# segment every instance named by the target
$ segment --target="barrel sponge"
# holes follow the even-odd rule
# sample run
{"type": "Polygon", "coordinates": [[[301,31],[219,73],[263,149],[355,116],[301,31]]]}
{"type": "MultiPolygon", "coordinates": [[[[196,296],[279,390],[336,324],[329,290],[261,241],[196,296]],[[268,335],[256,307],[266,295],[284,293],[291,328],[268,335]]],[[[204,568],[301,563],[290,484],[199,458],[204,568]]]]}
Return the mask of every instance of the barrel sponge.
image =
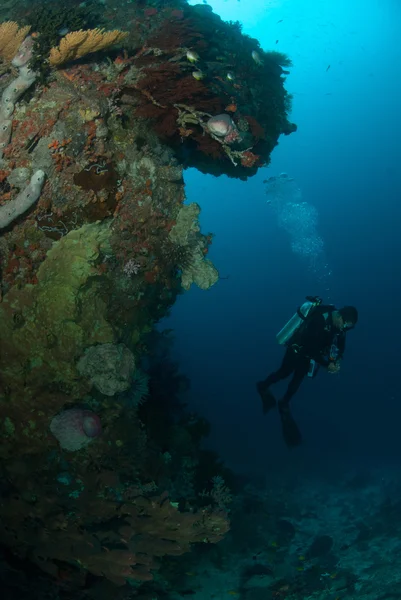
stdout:
{"type": "Polygon", "coordinates": [[[69,451],[76,451],[86,446],[101,434],[102,429],[99,417],[93,411],[76,408],[65,410],[53,417],[50,425],[50,429],[52,433],[58,441],[62,449],[69,451]]]}

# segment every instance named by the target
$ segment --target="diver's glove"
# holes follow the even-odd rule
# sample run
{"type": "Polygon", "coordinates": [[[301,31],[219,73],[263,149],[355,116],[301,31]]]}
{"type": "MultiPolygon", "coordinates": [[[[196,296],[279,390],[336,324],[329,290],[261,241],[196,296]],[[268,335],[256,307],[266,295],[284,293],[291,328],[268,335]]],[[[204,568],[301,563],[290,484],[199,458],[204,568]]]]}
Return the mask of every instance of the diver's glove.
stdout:
{"type": "Polygon", "coordinates": [[[335,374],[339,372],[340,370],[340,363],[338,362],[330,362],[327,368],[328,373],[335,374]]]}

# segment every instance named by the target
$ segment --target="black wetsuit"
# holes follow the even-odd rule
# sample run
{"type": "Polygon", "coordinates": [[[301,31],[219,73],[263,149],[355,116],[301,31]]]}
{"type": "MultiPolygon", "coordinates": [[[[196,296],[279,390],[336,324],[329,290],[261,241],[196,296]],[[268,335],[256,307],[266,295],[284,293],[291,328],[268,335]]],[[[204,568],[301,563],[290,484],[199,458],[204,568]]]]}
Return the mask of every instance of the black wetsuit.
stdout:
{"type": "Polygon", "coordinates": [[[345,333],[334,327],[332,319],[332,314],[336,309],[332,306],[319,305],[313,309],[313,313],[309,315],[306,321],[287,343],[287,349],[280,368],[269,376],[263,383],[267,388],[293,374],[281,404],[288,404],[291,398],[295,394],[304,378],[308,374],[311,358],[319,365],[327,367],[333,360],[330,360],[330,350],[333,344],[337,347],[337,360],[342,358],[345,348],[345,333]]]}

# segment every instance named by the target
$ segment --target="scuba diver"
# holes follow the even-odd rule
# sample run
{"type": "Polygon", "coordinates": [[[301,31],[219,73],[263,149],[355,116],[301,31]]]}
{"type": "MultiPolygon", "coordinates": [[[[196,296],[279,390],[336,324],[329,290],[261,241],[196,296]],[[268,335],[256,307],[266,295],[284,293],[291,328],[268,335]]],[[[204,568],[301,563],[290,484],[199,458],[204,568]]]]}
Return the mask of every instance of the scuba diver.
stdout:
{"type": "Polygon", "coordinates": [[[289,406],[290,400],[297,391],[305,376],[312,378],[316,376],[320,366],[326,367],[329,373],[338,373],[345,349],[346,332],[354,327],[358,320],[358,313],[356,307],[348,306],[338,309],[333,305],[323,305],[321,298],[307,296],[305,302],[276,336],[278,343],[287,347],[282,363],[279,369],[271,374],[264,380],[257,383],[257,390],[262,400],[264,414],[277,405],[276,401],[270,389],[272,385],[292,375],[286,392],[278,404],[284,438],[288,446],[295,446],[300,444],[302,440],[301,434],[291,414],[289,406]]]}

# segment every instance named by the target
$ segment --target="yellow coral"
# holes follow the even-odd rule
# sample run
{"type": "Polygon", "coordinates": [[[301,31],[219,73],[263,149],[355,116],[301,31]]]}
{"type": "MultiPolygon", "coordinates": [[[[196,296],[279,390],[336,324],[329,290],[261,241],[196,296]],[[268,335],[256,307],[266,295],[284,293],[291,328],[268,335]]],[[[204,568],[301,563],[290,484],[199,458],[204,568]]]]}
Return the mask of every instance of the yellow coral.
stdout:
{"type": "Polygon", "coordinates": [[[79,109],[79,114],[84,122],[89,122],[93,120],[98,117],[99,117],[100,113],[99,110],[95,109],[85,108],[87,109],[79,109]]]}
{"type": "Polygon", "coordinates": [[[11,21],[7,21],[0,24],[0,57],[7,61],[11,61],[17,53],[18,50],[21,44],[29,33],[30,27],[27,26],[20,28],[16,22],[11,21]]]}
{"type": "Polygon", "coordinates": [[[119,43],[127,37],[129,33],[116,30],[110,31],[106,31],[98,29],[73,31],[69,33],[61,39],[59,46],[55,47],[51,49],[49,58],[51,66],[58,66],[68,61],[76,59],[97,51],[101,50],[114,44],[119,43]]]}

